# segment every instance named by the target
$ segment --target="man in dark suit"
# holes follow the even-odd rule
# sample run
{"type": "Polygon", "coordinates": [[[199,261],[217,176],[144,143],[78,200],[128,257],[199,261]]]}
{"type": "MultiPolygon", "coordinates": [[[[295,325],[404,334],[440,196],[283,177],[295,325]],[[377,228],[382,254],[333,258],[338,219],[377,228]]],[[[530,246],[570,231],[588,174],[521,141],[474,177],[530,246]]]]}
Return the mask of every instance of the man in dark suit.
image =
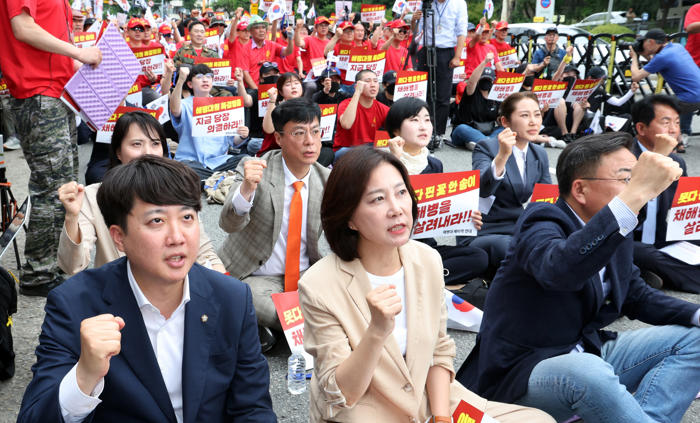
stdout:
{"type": "Polygon", "coordinates": [[[456,376],[466,387],[489,399],[540,408],[561,422],[576,414],[588,422],[679,422],[700,388],[700,306],[670,297],[646,285],[632,262],[633,242],[629,234],[637,224],[636,215],[647,201],[657,196],[682,174],[682,169],[672,159],[656,153],[644,152],[637,161],[629,149],[633,140],[628,134],[612,133],[583,138],[567,146],[559,158],[557,168],[560,197],[556,204],[536,203],[530,204],[519,220],[512,243],[487,297],[484,317],[475,347],[456,376]],[[617,334],[603,329],[622,314],[656,326],[617,334]]]}
{"type": "Polygon", "coordinates": [[[283,101],[271,114],[275,127],[275,138],[281,149],[268,152],[260,158],[247,158],[241,161],[236,170],[236,177],[227,197],[220,215],[219,225],[228,235],[220,252],[221,259],[231,275],[246,282],[252,290],[254,304],[260,328],[260,336],[264,351],[272,347],[276,339],[269,328],[281,329],[279,321],[270,294],[295,290],[300,274],[322,257],[317,246],[321,233],[320,206],[324,187],[330,171],[316,162],[321,150],[320,111],[319,106],[304,98],[283,101]],[[294,228],[291,210],[296,194],[300,203],[298,226],[290,232],[290,227],[294,228]],[[290,233],[297,244],[288,242],[290,233]]]}
{"type": "MultiPolygon", "coordinates": [[[[642,272],[642,277],[652,286],[659,289],[664,283],[667,287],[700,294],[700,266],[689,265],[658,250],[672,243],[666,241],[667,225],[666,221],[678,183],[674,182],[657,197],[649,201],[640,214],[640,223],[634,232],[634,262],[642,272]]],[[[668,156],[678,163],[683,171],[683,176],[687,176],[685,161],[677,155],[670,152],[678,143],[680,132],[680,107],[674,97],[663,95],[653,95],[635,103],[632,109],[632,118],[636,134],[636,141],[632,150],[637,158],[645,151],[654,151],[668,156]]]]}
{"type": "Polygon", "coordinates": [[[276,422],[269,393],[269,369],[257,341],[256,320],[249,287],[239,281],[195,264],[199,242],[200,181],[196,174],[180,162],[153,156],[145,156],[108,172],[96,198],[116,246],[127,255],[102,267],[81,272],[49,293],[33,379],[25,392],[18,422],[168,422],[172,423],[245,421],[250,422],[276,422]]]}

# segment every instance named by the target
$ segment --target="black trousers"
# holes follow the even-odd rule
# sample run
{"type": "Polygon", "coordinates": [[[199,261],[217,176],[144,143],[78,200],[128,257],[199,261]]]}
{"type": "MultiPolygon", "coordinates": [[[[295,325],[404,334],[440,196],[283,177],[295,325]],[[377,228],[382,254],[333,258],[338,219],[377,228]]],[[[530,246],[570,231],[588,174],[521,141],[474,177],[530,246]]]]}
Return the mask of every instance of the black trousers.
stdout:
{"type": "MultiPolygon", "coordinates": [[[[446,127],[452,90],[452,82],[453,70],[449,65],[451,60],[455,54],[454,48],[436,48],[436,69],[435,73],[436,85],[436,101],[434,113],[435,113],[435,133],[439,135],[444,135],[446,131],[446,127]]],[[[427,48],[422,48],[418,53],[418,70],[423,71],[428,71],[427,62],[427,48]]],[[[429,83],[428,88],[428,98],[430,98],[431,87],[429,83]]]]}
{"type": "Polygon", "coordinates": [[[664,286],[672,289],[699,294],[700,292],[700,266],[693,266],[678,260],[665,254],[657,249],[652,245],[639,242],[634,242],[634,264],[643,270],[647,270],[657,274],[663,279],[664,286]]]}

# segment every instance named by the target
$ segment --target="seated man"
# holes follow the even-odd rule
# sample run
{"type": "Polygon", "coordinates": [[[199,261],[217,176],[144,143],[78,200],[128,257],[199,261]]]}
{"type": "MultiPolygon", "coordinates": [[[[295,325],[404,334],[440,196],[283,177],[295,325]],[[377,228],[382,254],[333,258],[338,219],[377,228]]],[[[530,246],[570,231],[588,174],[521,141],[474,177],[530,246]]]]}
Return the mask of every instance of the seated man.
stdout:
{"type": "Polygon", "coordinates": [[[540,408],[561,422],[576,414],[587,422],[679,422],[700,388],[700,306],[668,296],[647,286],[632,261],[633,240],[628,235],[637,224],[637,214],[647,201],[654,198],[681,176],[682,170],[671,158],[645,151],[637,161],[631,151],[632,137],[624,132],[588,136],[567,146],[558,158],[557,171],[560,197],[556,204],[538,203],[530,204],[519,220],[511,245],[486,299],[486,309],[475,347],[456,376],[466,387],[492,400],[510,402],[540,408]],[[623,314],[655,326],[621,333],[601,330],[623,314]]]}
{"type": "Polygon", "coordinates": [[[98,422],[191,421],[223,422],[227,421],[276,422],[269,393],[269,369],[256,340],[255,314],[250,290],[245,284],[195,263],[199,242],[198,213],[201,193],[198,176],[184,165],[172,160],[148,155],[108,171],[96,199],[116,245],[126,256],[98,268],[81,272],[50,292],[32,380],[25,393],[18,422],[79,422],[85,420],[98,422]]]}
{"type": "Polygon", "coordinates": [[[378,77],[373,71],[365,69],[355,75],[356,86],[352,97],[341,102],[338,108],[338,124],[336,128],[336,135],[333,148],[336,152],[336,161],[348,148],[366,143],[374,142],[376,131],[383,126],[389,108],[376,100],[379,89],[378,77]]]}
{"type": "MultiPolygon", "coordinates": [[[[653,287],[659,288],[663,285],[672,288],[700,294],[700,267],[687,264],[658,250],[672,243],[666,242],[667,225],[666,221],[677,186],[675,181],[657,197],[650,200],[646,206],[644,215],[639,217],[640,223],[634,233],[634,262],[642,271],[643,278],[653,287]]],[[[674,97],[663,95],[648,96],[633,105],[632,118],[636,134],[636,142],[632,150],[637,158],[645,151],[652,151],[667,155],[683,169],[683,176],[687,176],[685,161],[676,154],[670,153],[677,144],[680,133],[680,107],[674,97]]]]}
{"type": "Polygon", "coordinates": [[[281,149],[271,150],[260,158],[244,158],[236,169],[236,179],[224,203],[219,222],[220,227],[229,234],[224,243],[220,256],[230,274],[248,283],[251,288],[264,349],[270,349],[275,342],[270,328],[281,329],[270,294],[296,290],[299,275],[320,258],[318,243],[321,233],[320,206],[323,189],[330,171],[316,162],[321,149],[320,108],[303,97],[284,101],[272,111],[272,118],[275,128],[275,138],[281,149]]]}

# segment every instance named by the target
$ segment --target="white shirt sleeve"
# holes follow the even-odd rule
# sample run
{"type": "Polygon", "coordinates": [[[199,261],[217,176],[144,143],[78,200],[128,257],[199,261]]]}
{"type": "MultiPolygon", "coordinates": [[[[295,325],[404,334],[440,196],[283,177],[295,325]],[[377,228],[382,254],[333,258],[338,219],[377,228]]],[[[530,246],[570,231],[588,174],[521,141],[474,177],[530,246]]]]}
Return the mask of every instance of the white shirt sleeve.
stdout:
{"type": "Polygon", "coordinates": [[[255,195],[255,191],[251,196],[250,202],[243,197],[240,192],[240,185],[236,190],[232,198],[232,204],[235,212],[239,215],[244,215],[248,213],[252,207],[255,195]]]}
{"type": "Polygon", "coordinates": [[[623,96],[618,98],[619,97],[610,97],[606,102],[611,105],[617,107],[618,107],[626,103],[634,94],[635,93],[631,90],[627,90],[629,91],[623,96]]]}
{"type": "Polygon", "coordinates": [[[494,159],[491,164],[491,171],[494,178],[494,179],[498,180],[502,180],[505,176],[506,172],[506,170],[504,166],[503,174],[500,176],[499,177],[496,173],[495,163],[495,159],[494,159]]]}
{"type": "Polygon", "coordinates": [[[627,236],[637,225],[638,221],[636,215],[632,211],[617,195],[608,205],[612,212],[620,228],[619,233],[624,236],[627,236]]]}
{"type": "Polygon", "coordinates": [[[78,423],[83,421],[101,402],[99,398],[104,388],[104,378],[99,381],[90,396],[84,394],[78,386],[76,372],[77,362],[64,377],[61,382],[59,388],[59,403],[64,421],[67,423],[78,423]]]}

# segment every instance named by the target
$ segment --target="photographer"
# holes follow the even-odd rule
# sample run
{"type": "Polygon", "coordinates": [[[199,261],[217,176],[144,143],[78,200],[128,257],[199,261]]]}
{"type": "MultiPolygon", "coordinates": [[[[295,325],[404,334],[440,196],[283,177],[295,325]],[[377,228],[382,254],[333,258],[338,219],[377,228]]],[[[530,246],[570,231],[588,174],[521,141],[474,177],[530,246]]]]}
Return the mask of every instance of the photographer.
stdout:
{"type": "MultiPolygon", "coordinates": [[[[667,42],[666,35],[663,30],[655,28],[648,31],[642,38],[638,39],[634,46],[630,50],[632,81],[637,82],[654,73],[659,73],[669,85],[680,101],[681,117],[686,123],[681,129],[683,135],[690,135],[690,121],[694,112],[700,109],[700,70],[684,47],[679,44],[667,42]],[[641,69],[639,68],[638,55],[645,57],[649,62],[641,69]]],[[[679,145],[678,150],[679,154],[685,152],[684,145],[679,145]]]]}

